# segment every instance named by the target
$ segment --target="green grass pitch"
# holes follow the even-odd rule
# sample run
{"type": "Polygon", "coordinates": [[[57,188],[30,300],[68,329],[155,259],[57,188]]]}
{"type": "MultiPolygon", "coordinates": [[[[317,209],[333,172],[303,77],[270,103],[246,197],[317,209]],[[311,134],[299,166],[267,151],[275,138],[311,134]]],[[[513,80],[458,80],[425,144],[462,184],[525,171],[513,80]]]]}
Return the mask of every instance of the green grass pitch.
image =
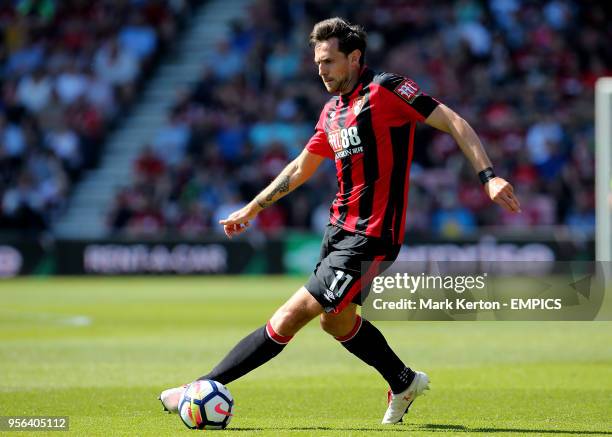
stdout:
{"type": "MultiPolygon", "coordinates": [[[[397,322],[377,323],[399,355],[412,367],[428,372],[432,381],[431,392],[416,401],[404,424],[388,427],[379,424],[386,407],[386,386],[380,375],[341,348],[313,322],[297,335],[282,354],[263,367],[229,385],[236,402],[235,416],[225,434],[274,436],[297,435],[335,436],[456,435],[612,435],[612,322],[397,322]]],[[[19,279],[0,282],[0,415],[69,415],[71,435],[92,436],[170,436],[197,432],[187,430],[176,415],[163,414],[157,396],[162,389],[187,382],[207,372],[238,340],[266,321],[275,308],[303,283],[303,278],[269,277],[194,277],[186,278],[129,278],[19,279]]]]}

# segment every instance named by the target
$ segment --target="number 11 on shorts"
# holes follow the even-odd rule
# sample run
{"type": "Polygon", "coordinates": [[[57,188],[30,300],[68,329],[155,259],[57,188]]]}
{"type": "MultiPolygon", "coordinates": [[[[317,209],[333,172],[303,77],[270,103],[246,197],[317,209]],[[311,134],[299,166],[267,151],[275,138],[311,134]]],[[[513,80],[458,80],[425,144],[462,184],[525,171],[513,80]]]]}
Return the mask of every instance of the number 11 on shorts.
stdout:
{"type": "Polygon", "coordinates": [[[344,291],[349,284],[353,279],[352,275],[348,274],[343,271],[339,270],[335,270],[335,277],[330,286],[329,290],[335,293],[338,298],[343,295],[344,291]],[[340,285],[338,289],[334,291],[338,285],[340,285]],[[339,284],[341,280],[341,284],[339,284]]]}

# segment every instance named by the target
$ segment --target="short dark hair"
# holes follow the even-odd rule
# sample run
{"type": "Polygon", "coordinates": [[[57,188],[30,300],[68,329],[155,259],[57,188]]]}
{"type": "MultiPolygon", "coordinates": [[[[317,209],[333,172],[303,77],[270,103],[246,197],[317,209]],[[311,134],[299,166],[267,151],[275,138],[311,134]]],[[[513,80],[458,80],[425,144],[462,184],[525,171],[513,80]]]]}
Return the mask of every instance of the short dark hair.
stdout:
{"type": "Polygon", "coordinates": [[[345,20],[339,17],[334,17],[319,22],[315,24],[310,35],[310,44],[313,48],[317,43],[328,40],[332,38],[337,38],[339,51],[347,55],[356,49],[361,50],[360,65],[364,64],[365,53],[367,44],[367,34],[361,26],[351,24],[345,20]]]}

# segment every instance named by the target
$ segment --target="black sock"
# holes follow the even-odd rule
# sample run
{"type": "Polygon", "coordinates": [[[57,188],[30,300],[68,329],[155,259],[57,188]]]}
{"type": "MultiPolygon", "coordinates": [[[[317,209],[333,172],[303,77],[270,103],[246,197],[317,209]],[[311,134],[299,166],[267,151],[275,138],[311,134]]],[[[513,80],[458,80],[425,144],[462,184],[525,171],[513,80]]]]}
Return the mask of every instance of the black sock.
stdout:
{"type": "Polygon", "coordinates": [[[410,368],[406,367],[399,357],[395,354],[380,331],[368,321],[362,319],[358,314],[354,328],[345,336],[336,338],[346,349],[366,363],[375,368],[384,378],[388,382],[393,393],[399,393],[405,390],[410,384],[414,378],[415,374],[410,368]]]}
{"type": "Polygon", "coordinates": [[[210,373],[199,378],[199,380],[210,379],[217,381],[223,384],[227,384],[239,378],[265,363],[280,353],[293,336],[282,336],[276,333],[268,321],[266,326],[259,328],[240,341],[223,359],[210,373]]]}

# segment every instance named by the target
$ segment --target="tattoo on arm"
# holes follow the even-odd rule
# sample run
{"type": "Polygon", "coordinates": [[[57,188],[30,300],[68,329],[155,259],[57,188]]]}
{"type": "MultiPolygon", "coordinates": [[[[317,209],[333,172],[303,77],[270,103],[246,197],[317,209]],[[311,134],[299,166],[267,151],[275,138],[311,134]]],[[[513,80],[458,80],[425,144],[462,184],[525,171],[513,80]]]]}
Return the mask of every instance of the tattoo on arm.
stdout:
{"type": "Polygon", "coordinates": [[[289,191],[289,187],[290,177],[288,176],[284,176],[277,184],[270,193],[265,199],[267,201],[272,201],[275,195],[280,192],[281,193],[285,193],[289,191]]]}
{"type": "Polygon", "coordinates": [[[274,187],[270,193],[265,197],[264,201],[260,200],[258,196],[256,199],[257,204],[263,209],[268,207],[274,203],[273,197],[278,193],[285,193],[289,192],[290,176],[283,176],[274,187]]]}

